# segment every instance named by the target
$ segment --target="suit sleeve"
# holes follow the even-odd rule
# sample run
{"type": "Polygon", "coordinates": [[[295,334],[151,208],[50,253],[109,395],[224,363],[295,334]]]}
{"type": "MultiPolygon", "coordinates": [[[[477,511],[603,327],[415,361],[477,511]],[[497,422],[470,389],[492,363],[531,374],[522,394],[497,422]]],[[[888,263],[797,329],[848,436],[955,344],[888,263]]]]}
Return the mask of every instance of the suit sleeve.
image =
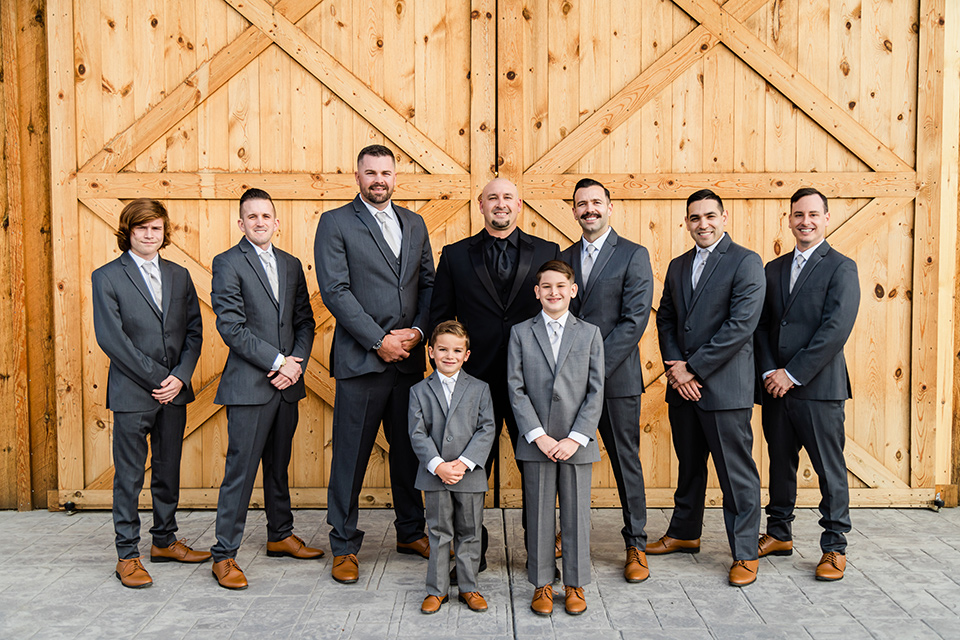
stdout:
{"type": "Polygon", "coordinates": [[[677,312],[674,297],[676,292],[672,289],[677,279],[673,277],[674,263],[669,266],[665,277],[663,290],[656,316],[656,324],[662,361],[678,361],[683,360],[683,353],[677,337],[677,312]]]}
{"type": "Polygon", "coordinates": [[[239,275],[230,260],[228,254],[220,254],[213,260],[212,279],[211,304],[217,317],[216,326],[224,342],[231,351],[265,372],[270,370],[277,358],[278,350],[275,346],[257,336],[246,327],[246,315],[239,275]]]}
{"type": "Polygon", "coordinates": [[[170,373],[179,379],[185,385],[189,385],[201,351],[203,338],[202,325],[202,319],[196,290],[189,272],[185,272],[186,296],[185,300],[187,325],[185,329],[185,340],[177,363],[170,373]]]}
{"type": "Polygon", "coordinates": [[[507,377],[508,393],[520,436],[524,436],[535,429],[543,427],[527,392],[523,371],[523,348],[515,325],[511,330],[508,346],[507,371],[507,377]]]}
{"type": "Polygon", "coordinates": [[[756,369],[759,377],[764,372],[774,370],[778,368],[772,352],[770,341],[772,314],[770,308],[771,301],[770,296],[780,294],[769,285],[777,279],[779,274],[773,272],[777,270],[768,265],[767,269],[770,273],[765,274],[767,278],[767,285],[764,302],[755,335],[755,355],[756,369]]]}
{"type": "Polygon", "coordinates": [[[108,275],[99,270],[92,274],[94,325],[97,343],[110,360],[112,364],[146,390],[151,391],[158,388],[169,373],[169,369],[140,351],[123,329],[123,325],[117,293],[108,275]]]}
{"type": "Polygon", "coordinates": [[[860,301],[860,288],[856,264],[850,260],[842,263],[835,272],[828,286],[820,325],[807,345],[795,354],[784,368],[803,385],[808,384],[843,348],[854,326],[860,301]]]}
{"type": "Polygon", "coordinates": [[[590,362],[586,396],[579,409],[570,432],[578,432],[593,441],[596,437],[596,432],[603,408],[604,382],[605,375],[604,364],[604,342],[598,328],[593,327],[593,336],[590,348],[590,362]]]}
{"type": "Polygon", "coordinates": [[[653,277],[647,250],[640,246],[633,254],[626,268],[621,304],[621,313],[618,322],[607,336],[603,343],[605,372],[613,372],[636,349],[648,323],[652,303],[653,289],[653,277]]]}
{"type": "Polygon", "coordinates": [[[435,283],[435,272],[433,255],[427,228],[421,216],[415,216],[422,231],[424,239],[419,260],[418,293],[417,314],[410,326],[420,328],[423,333],[425,340],[429,339],[429,335],[426,331],[431,320],[431,301],[435,283]]]}
{"type": "Polygon", "coordinates": [[[727,362],[752,338],[758,324],[763,304],[766,285],[761,258],[756,253],[748,252],[737,266],[733,281],[728,316],[709,342],[702,345],[687,361],[688,367],[703,381],[707,379],[721,366],[727,362]]]}
{"type": "Polygon", "coordinates": [[[447,320],[457,319],[457,306],[452,273],[449,261],[449,253],[446,248],[441,254],[438,264],[432,292],[430,311],[430,321],[425,335],[430,336],[434,328],[440,323],[447,320]]]}
{"type": "Polygon", "coordinates": [[[315,335],[315,329],[316,325],[302,266],[298,259],[290,260],[295,267],[297,278],[297,290],[293,314],[294,344],[290,355],[302,358],[301,369],[305,370],[310,357],[315,335]]]}
{"type": "Polygon", "coordinates": [[[442,457],[433,439],[427,431],[420,399],[416,389],[412,387],[409,394],[408,419],[408,432],[412,448],[424,469],[430,461],[437,457],[442,457]]]}
{"type": "Polygon", "coordinates": [[[321,216],[315,239],[315,260],[319,289],[324,303],[336,320],[337,324],[344,329],[365,349],[370,349],[387,333],[363,308],[352,291],[347,250],[342,230],[335,216],[329,213],[321,216]]]}
{"type": "Polygon", "coordinates": [[[480,382],[481,387],[478,411],[474,433],[461,455],[475,463],[477,468],[484,468],[489,454],[493,446],[496,432],[490,391],[487,384],[480,382]]]}

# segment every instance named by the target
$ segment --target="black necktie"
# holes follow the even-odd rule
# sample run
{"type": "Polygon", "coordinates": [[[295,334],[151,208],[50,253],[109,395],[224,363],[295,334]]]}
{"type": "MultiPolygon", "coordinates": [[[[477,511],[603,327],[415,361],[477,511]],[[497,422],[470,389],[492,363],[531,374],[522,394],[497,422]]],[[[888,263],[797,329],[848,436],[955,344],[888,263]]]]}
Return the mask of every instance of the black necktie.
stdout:
{"type": "Polygon", "coordinates": [[[508,283],[512,269],[511,259],[507,249],[507,240],[498,238],[495,242],[496,258],[496,268],[498,277],[501,283],[508,283]]]}

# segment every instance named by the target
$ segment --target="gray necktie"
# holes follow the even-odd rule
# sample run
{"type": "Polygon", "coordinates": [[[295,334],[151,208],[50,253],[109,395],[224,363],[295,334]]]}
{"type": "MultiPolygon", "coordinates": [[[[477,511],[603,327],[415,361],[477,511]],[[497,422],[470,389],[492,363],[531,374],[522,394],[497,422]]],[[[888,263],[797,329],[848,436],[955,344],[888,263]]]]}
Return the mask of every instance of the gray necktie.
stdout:
{"type": "Polygon", "coordinates": [[[157,307],[162,310],[162,287],[160,279],[159,267],[155,263],[149,262],[144,262],[143,266],[148,275],[147,281],[157,307]]]}
{"type": "Polygon", "coordinates": [[[400,257],[401,239],[394,224],[385,211],[378,211],[375,216],[380,225],[381,230],[386,241],[391,250],[396,257],[400,257]]]}
{"type": "Polygon", "coordinates": [[[550,328],[550,342],[555,362],[557,361],[561,339],[561,324],[555,320],[551,320],[548,324],[550,328]]]}
{"type": "Polygon", "coordinates": [[[789,293],[791,294],[798,277],[802,270],[806,260],[801,254],[797,254],[796,256],[791,274],[789,289],[789,293]]]}
{"type": "Polygon", "coordinates": [[[269,252],[264,252],[260,254],[260,258],[265,270],[274,298],[279,302],[279,288],[277,271],[274,256],[269,252]]]}
{"type": "Polygon", "coordinates": [[[699,258],[699,262],[694,269],[692,279],[692,285],[695,290],[702,274],[707,260],[709,256],[709,251],[698,247],[697,256],[699,258]]]}
{"type": "Polygon", "coordinates": [[[442,378],[442,384],[447,405],[448,409],[450,405],[456,381],[451,378],[442,378]]]}
{"type": "Polygon", "coordinates": [[[597,248],[592,244],[588,244],[586,247],[587,254],[582,261],[582,281],[585,286],[589,280],[590,275],[595,262],[595,255],[597,248]]]}

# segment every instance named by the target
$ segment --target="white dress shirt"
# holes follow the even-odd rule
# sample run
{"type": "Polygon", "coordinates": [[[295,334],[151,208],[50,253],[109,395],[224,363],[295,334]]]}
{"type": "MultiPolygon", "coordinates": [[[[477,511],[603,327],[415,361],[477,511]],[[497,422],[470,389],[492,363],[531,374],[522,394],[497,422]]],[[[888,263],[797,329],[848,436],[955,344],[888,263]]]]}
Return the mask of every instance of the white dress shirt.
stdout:
{"type": "MultiPolygon", "coordinates": [[[[453,390],[455,390],[460,371],[459,370],[451,376],[447,376],[439,371],[436,372],[442,388],[445,380],[453,380],[453,390]]],[[[434,456],[427,464],[426,468],[431,474],[436,475],[436,468],[445,461],[439,456],[434,456]]],[[[474,470],[477,464],[462,455],[458,459],[465,464],[470,471],[474,470]]],[[[451,391],[451,401],[453,391],[451,391]]]]}

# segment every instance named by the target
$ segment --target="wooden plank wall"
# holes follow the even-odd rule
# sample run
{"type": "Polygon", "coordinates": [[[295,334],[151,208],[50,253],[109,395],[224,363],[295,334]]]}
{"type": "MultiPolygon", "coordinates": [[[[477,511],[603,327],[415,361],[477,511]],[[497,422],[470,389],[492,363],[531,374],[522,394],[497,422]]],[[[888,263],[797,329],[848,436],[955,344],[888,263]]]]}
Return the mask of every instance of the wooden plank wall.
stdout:
{"type": "Polygon", "coordinates": [[[50,190],[45,17],[41,0],[24,2],[5,2],[0,5],[0,46],[3,58],[0,68],[0,108],[3,120],[0,135],[3,157],[0,167],[0,209],[3,213],[0,235],[0,402],[0,509],[16,508],[22,510],[47,506],[47,490],[56,486],[56,451],[53,392],[54,366],[53,358],[51,249],[50,238],[50,190]]]}

